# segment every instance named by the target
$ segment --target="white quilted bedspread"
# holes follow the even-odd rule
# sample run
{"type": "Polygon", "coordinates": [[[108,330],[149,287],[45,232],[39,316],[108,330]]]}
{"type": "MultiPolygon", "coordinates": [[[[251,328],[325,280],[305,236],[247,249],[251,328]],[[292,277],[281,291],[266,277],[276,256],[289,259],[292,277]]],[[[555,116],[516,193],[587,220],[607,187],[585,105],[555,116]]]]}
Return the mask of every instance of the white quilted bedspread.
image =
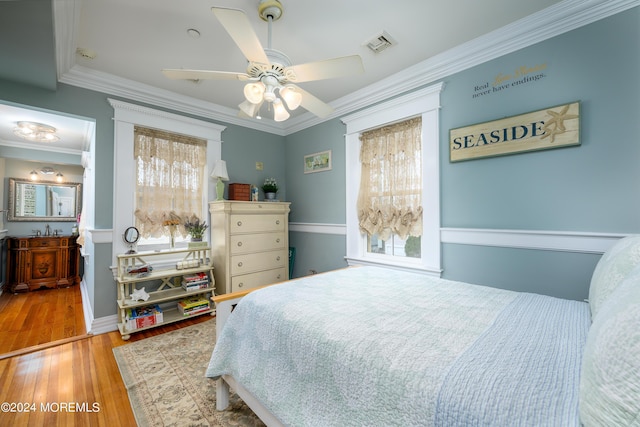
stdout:
{"type": "MultiPolygon", "coordinates": [[[[372,267],[358,267],[312,276],[255,291],[243,299],[232,314],[214,349],[206,375],[213,378],[229,373],[255,396],[287,426],[430,426],[442,419],[444,424],[485,425],[477,420],[467,424],[476,414],[467,415],[454,407],[455,418],[435,412],[448,406],[437,400],[457,386],[447,382],[447,376],[456,377],[462,370],[456,362],[463,359],[466,365],[483,364],[469,350],[477,347],[486,352],[478,338],[487,336],[500,313],[515,302],[520,293],[444,280],[427,276],[372,267]]],[[[585,307],[586,321],[575,339],[577,363],[567,375],[577,382],[567,387],[577,389],[580,353],[588,325],[588,309],[584,303],[572,302],[571,307],[585,307]]],[[[568,408],[561,409],[577,415],[577,399],[551,393],[550,399],[567,401],[568,408]]],[[[516,319],[501,319],[513,327],[521,316],[516,309],[516,319]]],[[[467,391],[472,402],[480,402],[473,392],[467,391]]],[[[557,349],[550,348],[547,352],[553,357],[557,349]]],[[[563,301],[548,297],[539,297],[544,300],[563,301]]],[[[567,307],[557,310],[563,317],[567,307]]],[[[497,420],[501,415],[487,414],[497,420]]]]}

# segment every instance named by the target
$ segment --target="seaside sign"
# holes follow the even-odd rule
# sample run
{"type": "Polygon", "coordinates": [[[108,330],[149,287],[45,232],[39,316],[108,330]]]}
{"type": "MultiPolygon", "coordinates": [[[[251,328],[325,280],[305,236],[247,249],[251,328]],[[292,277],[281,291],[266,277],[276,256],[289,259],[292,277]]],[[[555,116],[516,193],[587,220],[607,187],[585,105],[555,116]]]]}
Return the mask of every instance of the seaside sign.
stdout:
{"type": "Polygon", "coordinates": [[[470,126],[450,130],[450,161],[455,162],[493,156],[497,156],[576,145],[580,145],[579,128],[580,102],[575,102],[546,109],[470,126]]]}

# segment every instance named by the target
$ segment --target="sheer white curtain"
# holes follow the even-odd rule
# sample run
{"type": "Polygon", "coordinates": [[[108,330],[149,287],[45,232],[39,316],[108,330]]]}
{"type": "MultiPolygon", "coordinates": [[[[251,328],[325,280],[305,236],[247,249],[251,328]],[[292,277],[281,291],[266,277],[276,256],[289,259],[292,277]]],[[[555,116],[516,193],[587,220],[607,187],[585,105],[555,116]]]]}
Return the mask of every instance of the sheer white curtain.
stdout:
{"type": "Polygon", "coordinates": [[[136,166],[136,192],[135,209],[136,226],[143,238],[169,236],[170,231],[166,224],[176,224],[175,230],[184,238],[187,234],[183,224],[188,220],[202,215],[202,207],[204,171],[206,163],[206,140],[140,127],[134,127],[134,155],[136,166]]]}
{"type": "Polygon", "coordinates": [[[365,132],[360,135],[361,144],[360,157],[361,165],[361,180],[357,205],[358,219],[361,232],[370,236],[377,235],[385,241],[393,234],[403,239],[409,236],[420,236],[422,232],[422,187],[421,136],[422,118],[418,117],[365,132]]]}

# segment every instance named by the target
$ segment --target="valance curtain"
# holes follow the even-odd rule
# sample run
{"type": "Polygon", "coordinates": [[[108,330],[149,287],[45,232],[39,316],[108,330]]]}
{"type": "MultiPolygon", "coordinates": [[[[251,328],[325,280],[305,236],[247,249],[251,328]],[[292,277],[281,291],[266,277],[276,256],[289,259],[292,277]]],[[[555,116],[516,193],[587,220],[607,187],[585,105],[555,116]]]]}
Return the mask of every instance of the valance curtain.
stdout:
{"type": "Polygon", "coordinates": [[[421,116],[405,121],[364,132],[360,135],[361,147],[360,153],[361,169],[361,179],[357,207],[360,231],[370,236],[377,235],[383,240],[388,240],[393,233],[403,239],[409,236],[420,236],[422,232],[422,201],[421,116]]]}
{"type": "Polygon", "coordinates": [[[176,232],[184,237],[188,234],[184,227],[185,222],[201,214],[202,209],[204,170],[206,163],[206,140],[140,127],[134,127],[134,158],[136,166],[136,209],[135,213],[136,225],[143,238],[167,236],[176,232]]]}

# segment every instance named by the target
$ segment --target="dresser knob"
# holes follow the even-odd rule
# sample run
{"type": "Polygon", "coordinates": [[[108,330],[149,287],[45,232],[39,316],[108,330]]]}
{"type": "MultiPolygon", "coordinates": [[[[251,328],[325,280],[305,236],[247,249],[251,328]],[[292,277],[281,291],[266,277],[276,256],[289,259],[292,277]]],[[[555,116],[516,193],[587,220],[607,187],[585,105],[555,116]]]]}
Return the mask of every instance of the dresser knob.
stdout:
{"type": "Polygon", "coordinates": [[[240,283],[239,283],[238,287],[241,287],[239,288],[243,287],[243,282],[242,282],[240,283]]]}
{"type": "Polygon", "coordinates": [[[277,238],[276,241],[276,243],[280,243],[280,238],[277,238]]]}
{"type": "Polygon", "coordinates": [[[241,241],[237,243],[237,246],[240,247],[242,246],[242,242],[241,241]]]}
{"type": "Polygon", "coordinates": [[[280,261],[280,256],[279,256],[275,259],[278,261],[280,261]]]}
{"type": "Polygon", "coordinates": [[[242,267],[243,265],[243,263],[242,262],[238,262],[237,266],[238,264],[238,267],[242,267]]]}
{"type": "Polygon", "coordinates": [[[278,274],[277,279],[281,279],[281,274],[278,274]]]}
{"type": "Polygon", "coordinates": [[[280,220],[276,220],[276,224],[279,225],[280,224],[280,220]]]}
{"type": "Polygon", "coordinates": [[[238,221],[237,224],[238,226],[242,226],[242,221],[238,221]]]}

